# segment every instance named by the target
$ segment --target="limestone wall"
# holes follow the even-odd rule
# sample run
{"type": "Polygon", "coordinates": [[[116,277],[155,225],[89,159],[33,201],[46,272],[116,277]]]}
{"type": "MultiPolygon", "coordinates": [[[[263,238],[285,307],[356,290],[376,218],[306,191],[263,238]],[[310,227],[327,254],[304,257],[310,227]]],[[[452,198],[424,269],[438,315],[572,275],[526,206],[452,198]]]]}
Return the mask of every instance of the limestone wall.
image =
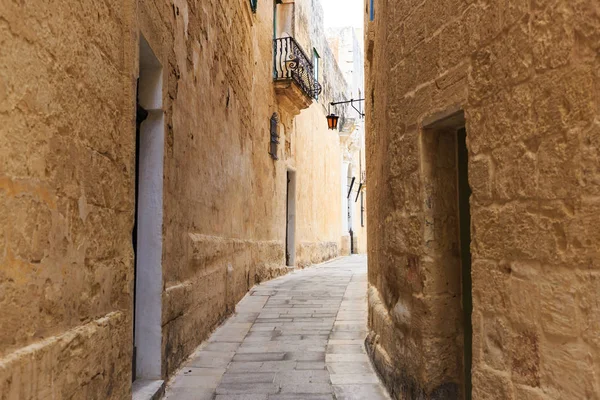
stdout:
{"type": "Polygon", "coordinates": [[[600,270],[598,246],[599,176],[600,10],[595,0],[522,1],[480,1],[452,0],[398,1],[374,0],[374,21],[369,21],[371,1],[366,1],[367,117],[367,178],[369,189],[369,347],[374,361],[396,399],[442,399],[464,398],[464,383],[471,375],[473,399],[591,399],[600,397],[599,292],[600,270]],[[460,260],[459,215],[457,208],[457,127],[466,126],[471,219],[472,335],[472,374],[464,374],[466,337],[460,260]]]}
{"type": "Polygon", "coordinates": [[[356,182],[350,199],[353,209],[353,226],[352,226],[354,241],[354,249],[357,254],[367,254],[368,235],[367,226],[367,197],[366,182],[361,189],[362,196],[358,191],[361,181],[361,175],[366,171],[365,158],[365,147],[364,128],[361,128],[362,132],[361,138],[362,146],[354,152],[353,159],[357,164],[354,169],[354,174],[356,177],[356,182]]]}
{"type": "Polygon", "coordinates": [[[0,392],[3,399],[81,398],[92,399],[125,398],[130,386],[132,258],[131,232],[133,220],[134,82],[131,66],[133,43],[126,51],[125,46],[132,41],[125,28],[132,21],[132,5],[118,1],[84,2],[23,2],[3,1],[0,8],[0,144],[0,392]]]}
{"type": "Polygon", "coordinates": [[[162,67],[162,97],[165,136],[163,198],[161,377],[167,378],[220,321],[233,311],[236,302],[257,282],[285,273],[286,172],[291,164],[298,170],[303,216],[298,224],[297,246],[308,248],[304,260],[319,261],[338,255],[340,233],[327,227],[339,224],[339,198],[325,184],[336,177],[336,139],[320,140],[325,124],[325,107],[317,102],[293,123],[277,105],[272,82],[273,2],[259,0],[257,13],[253,14],[248,1],[82,1],[74,2],[3,2],[0,8],[0,312],[0,391],[2,399],[124,399],[130,397],[132,344],[134,183],[135,169],[135,107],[139,37],[144,36],[162,67]],[[284,124],[277,162],[269,156],[269,120],[276,111],[284,124]],[[299,147],[297,159],[286,153],[286,135],[295,136],[299,147]],[[325,198],[309,198],[308,192],[325,198]]]}
{"type": "MultiPolygon", "coordinates": [[[[351,176],[355,177],[355,184],[352,190],[352,194],[346,199],[348,192],[347,170],[343,176],[344,185],[343,194],[344,198],[343,213],[343,223],[342,254],[349,255],[351,250],[348,222],[348,208],[346,202],[350,202],[352,213],[353,249],[355,253],[366,253],[367,249],[366,214],[366,192],[364,185],[361,189],[366,167],[365,152],[364,121],[353,107],[347,105],[345,112],[345,118],[340,124],[348,125],[343,127],[340,136],[344,163],[351,164],[351,176]],[[357,194],[360,187],[363,199],[361,204],[361,196],[357,194]],[[365,210],[361,216],[361,208],[365,210]]],[[[358,99],[364,98],[364,53],[362,49],[362,31],[351,27],[327,28],[327,35],[333,55],[336,59],[348,85],[347,98],[358,99]],[[360,41],[356,35],[360,34],[360,41]]],[[[364,110],[364,103],[357,102],[353,105],[358,109],[364,110]]]]}
{"type": "Polygon", "coordinates": [[[315,102],[309,109],[303,111],[295,120],[295,152],[294,156],[297,176],[297,224],[296,234],[297,264],[303,267],[330,259],[338,256],[340,251],[341,225],[341,215],[339,211],[340,195],[339,187],[341,170],[340,166],[341,152],[339,139],[337,132],[329,130],[323,107],[320,103],[315,102]]]}
{"type": "MultiPolygon", "coordinates": [[[[295,1],[295,37],[308,56],[312,58],[313,48],[319,54],[319,81],[323,87],[322,92],[310,108],[303,111],[295,120],[295,128],[296,152],[294,156],[297,164],[299,197],[298,202],[300,222],[298,226],[297,252],[299,266],[305,266],[340,255],[342,231],[342,214],[340,208],[340,195],[341,169],[342,151],[338,132],[329,130],[325,116],[329,113],[329,102],[345,100],[348,92],[348,85],[327,40],[323,22],[323,11],[320,1],[316,0],[295,1]]],[[[349,112],[347,107],[342,105],[334,111],[345,117],[349,112]]]]}

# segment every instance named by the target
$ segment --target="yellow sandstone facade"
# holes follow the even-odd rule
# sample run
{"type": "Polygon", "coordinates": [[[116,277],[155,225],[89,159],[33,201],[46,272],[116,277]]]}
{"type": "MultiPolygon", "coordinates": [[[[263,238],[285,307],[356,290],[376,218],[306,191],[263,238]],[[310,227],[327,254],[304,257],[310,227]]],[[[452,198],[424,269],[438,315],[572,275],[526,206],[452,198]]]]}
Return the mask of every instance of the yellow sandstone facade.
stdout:
{"type": "MultiPolygon", "coordinates": [[[[248,1],[151,1],[86,1],[4,2],[0,5],[0,311],[0,391],[2,399],[123,399],[131,397],[132,380],[166,380],[222,320],[233,312],[236,304],[254,284],[288,272],[290,267],[305,266],[339,256],[342,244],[341,171],[342,150],[338,133],[326,129],[327,102],[344,99],[348,88],[327,44],[319,10],[305,0],[280,4],[270,0],[248,1]],[[323,87],[316,100],[292,81],[274,83],[274,37],[293,36],[312,66],[313,50],[320,55],[316,79],[323,87]],[[274,32],[274,17],[288,29],[274,32]]],[[[315,79],[306,78],[314,90],[315,79]]]]}
{"type": "Polygon", "coordinates": [[[464,399],[499,399],[532,400],[600,398],[600,229],[600,113],[600,10],[597,0],[520,1],[472,1],[462,0],[388,1],[366,1],[367,117],[367,178],[370,196],[369,225],[370,334],[368,341],[373,360],[396,399],[464,399]]]}

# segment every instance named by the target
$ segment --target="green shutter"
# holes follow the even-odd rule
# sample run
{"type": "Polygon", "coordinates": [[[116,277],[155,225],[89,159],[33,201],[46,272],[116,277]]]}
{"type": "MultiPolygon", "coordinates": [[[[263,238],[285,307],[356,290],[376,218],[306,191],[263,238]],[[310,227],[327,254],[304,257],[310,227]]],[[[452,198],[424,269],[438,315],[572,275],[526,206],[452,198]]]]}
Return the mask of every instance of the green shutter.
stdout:
{"type": "Polygon", "coordinates": [[[257,6],[257,1],[259,0],[250,0],[251,7],[253,12],[256,12],[257,6]]]}

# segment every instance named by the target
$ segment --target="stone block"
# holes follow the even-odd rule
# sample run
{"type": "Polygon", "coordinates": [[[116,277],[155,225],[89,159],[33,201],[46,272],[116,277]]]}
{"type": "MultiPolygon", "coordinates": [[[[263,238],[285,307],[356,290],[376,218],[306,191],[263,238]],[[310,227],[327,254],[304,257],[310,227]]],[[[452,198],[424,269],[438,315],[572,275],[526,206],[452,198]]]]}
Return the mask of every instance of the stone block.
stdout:
{"type": "Polygon", "coordinates": [[[579,323],[577,315],[576,289],[571,281],[569,276],[566,272],[562,271],[562,273],[557,271],[549,274],[540,284],[540,297],[541,319],[544,332],[560,337],[571,338],[577,337],[579,333],[579,323]]]}
{"type": "Polygon", "coordinates": [[[415,297],[411,305],[411,309],[410,326],[423,332],[426,337],[448,338],[458,336],[462,331],[462,325],[463,321],[461,303],[459,296],[446,294],[420,299],[415,297]]]}
{"type": "Polygon", "coordinates": [[[472,215],[472,230],[477,233],[474,238],[471,247],[475,256],[490,259],[535,259],[537,251],[536,246],[536,240],[539,230],[539,218],[537,212],[537,206],[535,202],[513,202],[500,206],[476,208],[472,215]]]}
{"type": "Polygon", "coordinates": [[[512,310],[508,315],[509,319],[514,322],[530,328],[537,326],[541,319],[540,314],[541,310],[540,301],[540,289],[537,281],[539,277],[537,276],[531,279],[521,279],[514,276],[509,278],[508,285],[504,287],[508,294],[510,301],[507,308],[504,311],[512,310]]]}
{"type": "Polygon", "coordinates": [[[461,294],[461,283],[462,279],[460,263],[458,259],[451,257],[442,257],[435,260],[422,261],[423,279],[423,293],[427,295],[448,294],[461,294]]]}
{"type": "Polygon", "coordinates": [[[585,129],[581,134],[581,141],[582,145],[581,152],[581,166],[579,182],[582,190],[584,194],[594,196],[600,194],[600,124],[595,121],[589,129],[585,129]]]}
{"type": "Polygon", "coordinates": [[[597,5],[593,0],[577,0],[571,3],[573,8],[573,15],[574,19],[573,24],[576,34],[584,39],[582,42],[593,50],[597,51],[600,46],[600,10],[598,10],[597,5]]]}
{"type": "Polygon", "coordinates": [[[428,39],[422,42],[417,45],[412,56],[407,57],[406,64],[406,68],[413,68],[417,71],[416,81],[422,84],[433,80],[439,75],[439,63],[440,41],[436,39],[428,39]]]}
{"type": "Polygon", "coordinates": [[[496,56],[496,61],[492,66],[492,72],[497,83],[506,86],[512,86],[530,79],[533,75],[533,46],[532,42],[534,39],[530,34],[529,22],[524,18],[508,29],[503,38],[492,43],[492,50],[496,56]]]}
{"type": "Polygon", "coordinates": [[[565,135],[561,134],[543,137],[538,152],[538,166],[539,196],[543,199],[551,199],[572,198],[577,192],[579,184],[577,179],[580,175],[579,135],[575,132],[571,131],[565,135]]]}
{"type": "Polygon", "coordinates": [[[217,387],[216,394],[219,395],[239,395],[244,394],[244,395],[267,394],[274,394],[279,392],[279,388],[276,384],[272,383],[222,383],[217,387]]]}
{"type": "Polygon", "coordinates": [[[513,334],[511,340],[512,344],[510,349],[511,357],[511,374],[513,382],[523,384],[532,387],[540,387],[540,338],[537,332],[533,331],[521,331],[513,334]]]}
{"type": "Polygon", "coordinates": [[[465,26],[467,27],[469,36],[469,46],[470,50],[481,48],[484,44],[488,43],[498,35],[502,29],[503,2],[489,3],[489,9],[483,9],[484,5],[478,4],[473,5],[466,10],[465,15],[465,26]]]}
{"type": "Polygon", "coordinates": [[[572,219],[568,220],[565,227],[565,235],[568,241],[568,248],[574,250],[569,255],[576,264],[589,269],[597,270],[600,266],[598,255],[599,251],[595,244],[598,243],[598,230],[600,202],[593,197],[588,198],[584,198],[581,203],[577,203],[573,210],[574,212],[572,219]]]}
{"type": "Polygon", "coordinates": [[[335,393],[336,399],[341,400],[358,400],[362,399],[377,400],[386,400],[388,397],[383,388],[379,385],[335,385],[333,386],[335,393]]]}
{"type": "Polygon", "coordinates": [[[509,356],[511,348],[511,342],[510,337],[511,333],[510,326],[504,318],[498,317],[492,317],[488,318],[483,318],[482,345],[482,360],[488,367],[498,371],[510,371],[510,363],[509,356]]]}
{"type": "Polygon", "coordinates": [[[371,384],[375,384],[379,383],[379,379],[377,377],[374,373],[368,373],[366,374],[331,374],[330,378],[333,385],[338,385],[353,384],[358,385],[371,384]]]}
{"type": "Polygon", "coordinates": [[[544,11],[533,14],[532,23],[532,36],[535,40],[533,50],[535,67],[538,71],[557,68],[565,65],[570,61],[575,43],[575,38],[573,22],[573,16],[574,12],[570,3],[561,3],[556,6],[550,7],[544,11]]]}
{"type": "Polygon", "coordinates": [[[326,354],[326,363],[352,362],[367,362],[369,359],[366,354],[326,354]]]}
{"type": "MultiPolygon", "coordinates": [[[[469,150],[477,154],[500,146],[518,142],[524,142],[532,152],[536,153],[540,135],[532,121],[533,95],[532,86],[528,83],[524,83],[507,90],[498,91],[489,101],[481,105],[470,104],[466,109],[466,115],[469,150]]],[[[470,76],[470,85],[475,83],[470,76]]],[[[470,96],[474,94],[470,92],[470,96]]]]}
{"type": "Polygon", "coordinates": [[[228,371],[221,379],[221,384],[236,383],[270,383],[274,382],[276,374],[273,372],[269,373],[265,372],[244,372],[232,373],[228,371]]]}
{"type": "Polygon", "coordinates": [[[547,398],[541,389],[532,388],[525,386],[515,385],[515,398],[525,400],[546,400],[547,398]]]}
{"type": "MultiPolygon", "coordinates": [[[[225,395],[217,395],[214,399],[217,400],[268,400],[271,398],[270,395],[266,394],[244,394],[234,395],[229,394],[225,395]]],[[[213,400],[213,398],[214,397],[210,397],[210,400],[213,400]]],[[[214,396],[214,392],[212,395],[214,396]]]]}
{"type": "Polygon", "coordinates": [[[428,37],[427,27],[426,23],[428,10],[423,4],[414,8],[405,20],[404,25],[405,38],[404,39],[405,47],[405,52],[408,53],[412,52],[416,46],[428,37]]]}
{"type": "Polygon", "coordinates": [[[515,144],[496,149],[492,152],[492,156],[494,168],[493,183],[493,192],[494,198],[506,201],[527,198],[536,198],[538,191],[537,156],[529,151],[523,144],[515,144]]]}
{"type": "Polygon", "coordinates": [[[581,317],[581,337],[587,344],[600,350],[600,337],[597,332],[600,332],[600,307],[597,306],[597,299],[600,288],[600,276],[594,272],[578,272],[579,289],[578,306],[581,317]]]}
{"type": "Polygon", "coordinates": [[[493,313],[502,315],[507,313],[510,306],[509,293],[509,283],[510,275],[506,265],[500,265],[496,262],[481,260],[475,260],[472,265],[472,277],[473,307],[477,310],[486,313],[493,313]]]}
{"type": "Polygon", "coordinates": [[[598,80],[587,67],[582,66],[567,70],[563,69],[552,70],[545,74],[537,76],[534,81],[533,102],[533,119],[537,131],[544,135],[563,134],[565,139],[569,138],[568,132],[572,132],[574,128],[588,126],[593,119],[598,106],[592,94],[594,90],[589,89],[598,87],[598,80]]]}
{"type": "Polygon", "coordinates": [[[574,263],[578,256],[573,257],[574,253],[574,248],[572,240],[568,235],[568,226],[573,222],[574,204],[569,200],[557,200],[553,201],[543,202],[540,205],[540,236],[538,242],[538,261],[551,264],[560,264],[569,259],[574,263]]]}
{"type": "Polygon", "coordinates": [[[472,194],[478,202],[488,203],[492,197],[492,187],[493,183],[492,178],[492,171],[493,166],[492,161],[488,156],[481,155],[473,157],[469,163],[469,185],[472,191],[472,194]]]}
{"type": "Polygon", "coordinates": [[[540,348],[541,372],[541,384],[544,391],[554,398],[593,398],[595,391],[594,373],[590,349],[581,344],[572,342],[563,344],[551,343],[544,343],[540,348]]]}
{"type": "Polygon", "coordinates": [[[192,358],[188,365],[192,367],[205,367],[203,368],[213,367],[224,368],[228,366],[235,354],[233,351],[229,352],[220,351],[216,352],[212,351],[201,351],[199,354],[192,358]]]}
{"type": "Polygon", "coordinates": [[[423,363],[421,367],[424,381],[430,390],[442,386],[458,382],[462,373],[461,371],[463,347],[460,343],[460,335],[456,334],[447,336],[442,336],[435,333],[430,333],[427,338],[423,340],[421,349],[411,354],[412,357],[418,357],[421,355],[432,362],[423,363]]]}
{"type": "Polygon", "coordinates": [[[509,376],[492,370],[475,367],[473,370],[473,375],[472,379],[473,385],[473,389],[472,394],[474,398],[482,400],[493,400],[497,399],[516,400],[513,387],[509,376]]]}

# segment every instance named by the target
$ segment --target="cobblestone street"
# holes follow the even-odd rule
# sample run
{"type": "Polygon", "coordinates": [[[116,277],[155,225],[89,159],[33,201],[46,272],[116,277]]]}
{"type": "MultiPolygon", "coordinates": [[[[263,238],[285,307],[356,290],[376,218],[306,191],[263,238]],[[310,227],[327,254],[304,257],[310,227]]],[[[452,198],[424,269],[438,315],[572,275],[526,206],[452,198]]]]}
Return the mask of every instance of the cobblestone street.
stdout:
{"type": "Polygon", "coordinates": [[[367,316],[367,277],[366,256],[351,256],[293,273],[255,287],[236,307],[236,314],[217,330],[205,344],[201,346],[167,388],[166,398],[172,400],[196,400],[205,399],[230,400],[253,400],[296,399],[300,400],[351,399],[379,400],[389,398],[374,371],[364,350],[367,316]]]}

